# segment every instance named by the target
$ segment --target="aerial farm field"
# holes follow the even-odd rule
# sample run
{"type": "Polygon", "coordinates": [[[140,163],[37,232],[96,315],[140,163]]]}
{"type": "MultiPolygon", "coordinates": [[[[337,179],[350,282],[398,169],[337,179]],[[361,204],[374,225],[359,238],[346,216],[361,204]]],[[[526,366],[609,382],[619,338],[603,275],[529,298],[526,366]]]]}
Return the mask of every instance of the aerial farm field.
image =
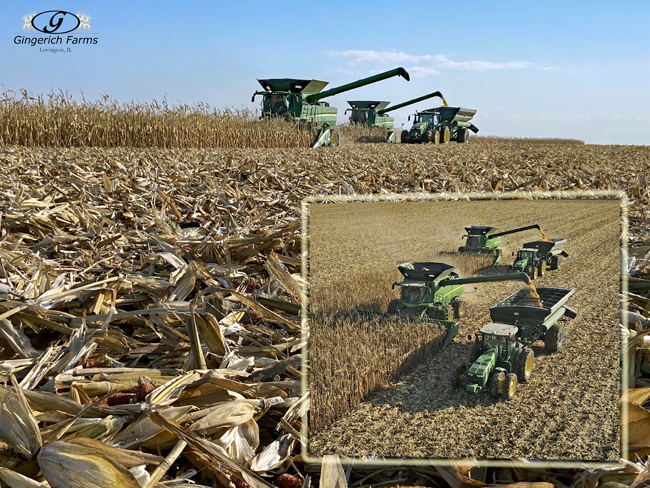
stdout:
{"type": "MultiPolygon", "coordinates": [[[[620,339],[618,309],[620,210],[618,200],[486,200],[464,201],[312,204],[310,208],[310,256],[313,317],[310,344],[314,431],[308,447],[314,455],[377,456],[423,458],[457,458],[465,456],[494,459],[515,458],[571,460],[617,459],[619,452],[620,339]],[[537,285],[577,289],[568,304],[579,313],[577,319],[565,321],[565,344],[557,353],[544,352],[542,340],[534,345],[535,361],[531,379],[519,384],[513,401],[496,400],[487,393],[473,395],[453,389],[450,380],[455,367],[468,360],[472,344],[466,337],[490,321],[488,308],[525,285],[520,282],[497,282],[466,285],[463,297],[468,303],[468,311],[460,321],[460,331],[454,342],[442,351],[421,350],[415,367],[409,375],[394,375],[389,385],[380,384],[356,406],[347,400],[359,390],[359,377],[372,376],[388,362],[396,369],[400,358],[386,357],[373,337],[383,336],[381,322],[367,327],[362,320],[332,322],[330,311],[360,308],[386,310],[392,282],[402,280],[395,266],[408,261],[439,261],[458,266],[463,276],[507,273],[515,252],[525,243],[541,238],[536,228],[502,237],[503,258],[499,266],[491,267],[491,259],[440,253],[457,250],[466,225],[491,225],[502,231],[537,223],[550,238],[566,238],[569,257],[564,259],[561,269],[550,271],[533,282],[537,285]],[[340,402],[350,409],[333,419],[331,412],[340,412],[340,402]]],[[[416,332],[408,322],[390,328],[395,337],[384,336],[388,348],[416,332]]]]}

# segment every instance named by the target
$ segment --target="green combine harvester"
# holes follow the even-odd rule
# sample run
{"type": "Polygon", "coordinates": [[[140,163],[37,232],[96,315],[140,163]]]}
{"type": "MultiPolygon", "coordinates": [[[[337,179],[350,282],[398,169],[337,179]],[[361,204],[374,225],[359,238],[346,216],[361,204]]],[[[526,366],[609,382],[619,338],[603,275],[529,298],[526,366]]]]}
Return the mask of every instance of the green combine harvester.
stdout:
{"type": "Polygon", "coordinates": [[[400,282],[395,282],[392,287],[399,286],[401,290],[400,298],[392,300],[388,306],[386,313],[406,318],[427,318],[437,321],[441,321],[448,329],[448,336],[454,337],[458,331],[458,324],[453,320],[461,318],[465,314],[466,304],[461,298],[465,284],[488,282],[520,280],[527,283],[529,279],[524,273],[465,278],[460,278],[453,266],[444,263],[428,262],[409,262],[398,266],[398,269],[405,279],[400,282]]]}
{"type": "Polygon", "coordinates": [[[526,288],[518,291],[490,309],[490,314],[492,322],[482,327],[476,336],[469,363],[461,365],[452,373],[452,383],[454,387],[473,394],[487,391],[497,398],[509,400],[514,397],[518,382],[527,382],[532,374],[534,362],[534,353],[531,345],[538,340],[543,340],[545,348],[551,352],[559,351],[564,341],[564,327],[557,324],[558,320],[566,318],[574,319],[578,313],[566,305],[567,300],[576,291],[572,289],[556,288],[539,288],[533,293],[534,288],[526,288]]]}
{"type": "Polygon", "coordinates": [[[514,263],[510,268],[513,271],[524,272],[529,275],[531,279],[535,279],[539,276],[544,276],[547,269],[555,270],[561,267],[561,258],[570,256],[563,248],[567,241],[566,239],[549,239],[525,243],[523,247],[517,252],[514,263]]]}
{"type": "Polygon", "coordinates": [[[447,107],[446,102],[441,92],[437,91],[390,107],[388,107],[390,102],[382,101],[347,101],[351,108],[347,109],[344,113],[351,112],[349,119],[350,123],[373,127],[379,127],[384,128],[387,132],[387,137],[386,142],[396,142],[395,132],[393,131],[394,125],[394,118],[386,115],[388,112],[434,97],[440,97],[447,107]]]}
{"type": "Polygon", "coordinates": [[[494,256],[494,260],[491,266],[495,266],[500,262],[502,255],[502,251],[499,247],[501,243],[501,236],[521,232],[532,229],[542,230],[538,224],[528,226],[522,227],[507,231],[495,233],[496,227],[484,226],[469,226],[465,227],[466,234],[462,238],[467,238],[466,245],[458,248],[458,253],[468,253],[489,254],[494,256]]]}
{"type": "Polygon", "coordinates": [[[338,110],[321,99],[328,97],[396,76],[400,76],[409,81],[410,77],[407,71],[400,67],[328,90],[322,91],[329,83],[317,80],[305,80],[284,78],[278,79],[257,79],[265,91],[255,92],[251,100],[253,103],[256,95],[262,95],[262,118],[266,119],[280,117],[290,121],[297,121],[300,125],[316,131],[316,136],[310,146],[314,148],[325,145],[330,146],[337,146],[339,142],[339,135],[333,128],[336,124],[338,110]]]}
{"type": "MultiPolygon", "coordinates": [[[[401,131],[401,143],[446,143],[453,140],[459,143],[465,143],[469,141],[469,131],[476,133],[480,130],[470,122],[477,110],[458,107],[452,107],[444,106],[417,112],[414,116],[414,121],[413,125],[409,131],[401,131]]],[[[410,122],[411,115],[407,118],[410,122]]]]}

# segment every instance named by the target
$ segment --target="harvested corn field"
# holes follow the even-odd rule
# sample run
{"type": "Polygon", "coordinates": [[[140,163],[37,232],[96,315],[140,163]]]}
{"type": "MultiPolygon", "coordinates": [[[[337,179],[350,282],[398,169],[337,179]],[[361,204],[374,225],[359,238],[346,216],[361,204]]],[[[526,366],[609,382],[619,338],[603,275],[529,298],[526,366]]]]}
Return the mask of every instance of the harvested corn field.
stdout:
{"type": "MultiPolygon", "coordinates": [[[[249,486],[301,486],[308,474],[316,487],[321,466],[307,466],[301,457],[300,414],[309,408],[308,396],[299,396],[301,333],[298,314],[300,255],[299,235],[300,199],[317,194],[336,196],[362,193],[517,190],[526,199],[528,190],[625,189],[631,197],[632,243],[648,240],[649,194],[645,179],[650,158],[650,147],[591,146],[474,140],[469,145],[431,146],[348,145],[316,152],[308,149],[177,149],[0,147],[0,246],[1,382],[8,413],[0,425],[19,425],[20,438],[2,432],[0,480],[26,487],[23,476],[54,486],[67,487],[61,476],[78,486],[95,486],[82,475],[101,466],[114,477],[103,486],[135,486],[135,474],[145,484],[147,476],[178,486],[229,486],[229,481],[245,479],[249,486]],[[51,469],[51,461],[65,463],[62,476],[51,469]],[[25,402],[19,396],[14,380],[22,386],[25,402]]],[[[378,484],[443,486],[466,479],[470,469],[365,470],[356,464],[344,486],[378,484]]],[[[586,470],[499,470],[495,479],[505,482],[558,480],[570,487],[588,474],[586,470]]],[[[589,480],[617,476],[629,483],[645,468],[637,463],[614,473],[589,473],[589,480]]],[[[340,475],[335,462],[330,459],[322,466],[323,487],[340,475]]],[[[642,369],[637,376],[641,386],[648,376],[642,369]]]]}
{"type": "MultiPolygon", "coordinates": [[[[469,302],[467,315],[460,320],[460,334],[450,346],[434,354],[421,354],[417,368],[406,377],[395,377],[389,386],[372,394],[328,428],[321,428],[310,437],[310,453],[324,455],[449,458],[461,457],[584,460],[617,459],[619,452],[620,333],[618,323],[618,289],[619,204],[618,200],[541,200],[537,201],[507,201],[311,204],[310,215],[312,307],[326,308],[329,302],[319,303],[319,297],[340,286],[347,290],[351,306],[375,307],[378,303],[366,301],[368,296],[384,294],[392,281],[401,281],[395,265],[408,261],[439,261],[451,263],[467,258],[437,253],[457,250],[466,225],[491,225],[505,231],[537,222],[549,237],[567,238],[570,257],[564,260],[561,269],[550,271],[534,282],[537,287],[550,286],[577,289],[569,304],[579,313],[577,319],[565,323],[565,345],[556,353],[546,353],[540,341],[533,346],[536,361],[530,381],[519,384],[512,402],[497,401],[488,394],[471,395],[451,388],[451,376],[455,368],[469,359],[472,343],[465,337],[490,321],[488,308],[523,286],[516,281],[467,285],[463,298],[469,302]],[[345,282],[365,282],[356,304],[354,289],[345,282]],[[376,270],[375,280],[368,277],[372,270],[376,270]]],[[[358,395],[350,376],[381,370],[386,359],[368,348],[365,337],[350,333],[347,341],[334,341],[329,323],[317,316],[311,327],[312,414],[334,410],[326,400],[358,395]],[[318,387],[322,369],[338,378],[326,393],[318,387]],[[367,356],[365,370],[354,369],[359,356],[367,356]],[[339,371],[329,365],[333,359],[339,371]]],[[[541,238],[536,229],[502,237],[504,257],[500,266],[478,268],[475,274],[504,274],[512,260],[511,256],[523,243],[541,238]]],[[[313,421],[319,426],[326,422],[317,417],[313,421]]],[[[402,338],[397,334],[392,340],[398,345],[402,338]]]]}

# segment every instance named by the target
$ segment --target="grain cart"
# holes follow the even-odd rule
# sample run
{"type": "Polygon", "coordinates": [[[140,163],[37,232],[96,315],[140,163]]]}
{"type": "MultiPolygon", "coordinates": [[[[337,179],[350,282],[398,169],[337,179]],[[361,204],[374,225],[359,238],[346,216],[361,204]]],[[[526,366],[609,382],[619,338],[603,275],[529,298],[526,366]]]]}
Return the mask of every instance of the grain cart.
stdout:
{"type": "Polygon", "coordinates": [[[458,248],[458,253],[472,253],[489,254],[494,256],[494,260],[492,266],[496,266],[500,262],[502,255],[502,251],[499,247],[501,243],[501,236],[521,232],[535,228],[541,231],[540,226],[537,224],[522,227],[498,233],[495,233],[497,227],[483,226],[468,226],[464,228],[467,234],[462,236],[463,239],[467,238],[466,245],[458,248]]]}
{"type": "Polygon", "coordinates": [[[543,277],[548,267],[552,270],[557,269],[561,267],[561,258],[570,256],[563,248],[567,241],[566,239],[547,239],[525,243],[521,249],[517,252],[514,263],[510,268],[513,271],[524,272],[534,279],[538,276],[543,277]]]}
{"type": "MultiPolygon", "coordinates": [[[[442,143],[448,143],[451,139],[460,143],[465,143],[469,141],[469,131],[476,133],[480,130],[470,122],[477,110],[458,107],[451,107],[445,106],[418,112],[414,115],[414,123],[409,131],[401,131],[401,143],[426,143],[431,142],[435,144],[442,143]]],[[[410,122],[410,115],[408,118],[410,122]]]]}
{"type": "Polygon", "coordinates": [[[401,298],[390,301],[387,312],[405,317],[420,317],[427,316],[432,319],[451,321],[455,318],[461,318],[465,312],[465,302],[460,298],[464,291],[464,285],[474,283],[504,281],[519,280],[529,283],[529,278],[524,273],[513,274],[460,278],[453,266],[444,263],[426,262],[410,262],[397,266],[405,280],[393,283],[393,288],[398,285],[401,289],[401,298]]]}
{"type": "Polygon", "coordinates": [[[306,80],[282,78],[278,79],[257,79],[265,91],[254,92],[251,102],[254,102],[256,95],[262,95],[262,118],[266,119],[278,117],[297,122],[301,125],[316,130],[316,137],[310,146],[315,148],[323,145],[337,146],[339,142],[338,133],[332,128],[336,125],[337,115],[337,108],[329,106],[328,102],[320,101],[324,98],[396,76],[400,76],[409,81],[410,77],[407,71],[401,67],[334,88],[322,92],[328,82],[316,80],[306,80]]]}
{"type": "Polygon", "coordinates": [[[438,91],[389,107],[388,106],[390,102],[382,101],[347,101],[351,108],[347,109],[344,113],[351,112],[349,119],[351,123],[363,125],[370,127],[383,127],[387,132],[387,137],[386,142],[395,142],[395,132],[393,131],[394,123],[394,118],[386,115],[388,112],[437,96],[441,98],[446,107],[446,102],[442,94],[438,91]]]}
{"type": "Polygon", "coordinates": [[[509,400],[513,398],[518,382],[526,382],[531,377],[534,361],[534,352],[530,345],[539,339],[543,340],[545,349],[553,353],[562,347],[564,339],[564,327],[557,324],[558,320],[565,318],[574,319],[578,314],[566,305],[567,299],[576,291],[572,289],[556,288],[539,288],[529,287],[518,291],[490,309],[490,314],[492,322],[481,328],[475,339],[469,362],[459,366],[452,374],[452,385],[469,393],[477,393],[487,391],[498,398],[509,400]]]}

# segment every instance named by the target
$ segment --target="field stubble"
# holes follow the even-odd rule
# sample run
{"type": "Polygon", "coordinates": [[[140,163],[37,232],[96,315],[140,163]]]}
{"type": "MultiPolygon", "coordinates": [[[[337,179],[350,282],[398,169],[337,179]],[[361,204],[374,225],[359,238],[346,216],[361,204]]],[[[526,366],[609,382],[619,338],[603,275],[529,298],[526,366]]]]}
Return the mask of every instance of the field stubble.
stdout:
{"type": "MultiPolygon", "coordinates": [[[[233,287],[250,282],[251,286],[270,283],[270,277],[261,264],[275,251],[295,269],[301,198],[317,194],[336,196],[366,193],[520,190],[522,198],[529,198],[527,191],[624,189],[630,194],[633,242],[648,240],[648,206],[650,194],[645,178],[650,161],[650,148],[629,146],[587,146],[474,140],[468,145],[430,146],[345,145],[316,152],[305,148],[191,149],[68,147],[36,147],[59,144],[33,138],[27,134],[46,135],[26,112],[8,122],[10,128],[22,127],[19,135],[26,146],[0,146],[2,209],[2,250],[12,254],[5,275],[20,272],[27,277],[13,282],[14,292],[48,292],[59,275],[66,273],[66,286],[99,272],[114,276],[130,266],[155,272],[149,279],[166,281],[174,271],[170,264],[162,261],[150,269],[148,259],[161,249],[141,248],[141,232],[161,236],[175,254],[197,261],[223,258],[229,266],[244,266],[248,275],[234,279],[233,287]],[[199,224],[200,243],[188,238],[193,229],[181,229],[178,224],[189,221],[199,224]],[[66,234],[90,243],[88,248],[74,245],[75,239],[47,239],[66,234]],[[79,222],[71,227],[70,214],[81,215],[79,222]],[[38,268],[46,252],[49,256],[46,268],[38,268]],[[29,281],[37,272],[40,280],[29,281]]],[[[150,140],[128,139],[113,140],[106,145],[157,145],[150,140]]],[[[257,455],[270,441],[268,431],[276,426],[261,419],[260,432],[266,440],[256,450],[257,455]]],[[[88,134],[88,126],[78,122],[67,135],[88,134]]],[[[165,146],[183,145],[187,139],[173,137],[160,143],[165,146]]],[[[512,479],[542,479],[536,475],[511,472],[512,479]]],[[[63,139],[60,144],[92,145],[94,141],[63,139]]],[[[366,474],[355,467],[350,481],[357,483],[366,474]]],[[[573,475],[566,470],[558,475],[568,485],[572,483],[573,475]]],[[[152,352],[149,360],[165,362],[166,356],[152,352]]],[[[246,140],[246,144],[265,145],[257,136],[246,140]]],[[[446,486],[443,478],[428,471],[425,476],[435,476],[439,486],[446,486]]],[[[74,121],[72,110],[56,120],[74,121]]],[[[246,305],[238,304],[251,317],[258,317],[246,305]]],[[[417,252],[394,258],[419,259],[417,252]]],[[[4,310],[13,302],[4,298],[0,301],[4,310]]],[[[186,348],[179,350],[179,358],[188,356],[186,348]]],[[[279,335],[284,334],[276,324],[271,327],[279,335]]],[[[354,439],[355,434],[344,429],[345,435],[354,439]]],[[[285,138],[276,144],[293,144],[285,138]]],[[[6,358],[12,350],[4,344],[6,358]]],[[[203,288],[203,274],[196,287],[203,288]]],[[[301,352],[292,348],[290,358],[301,352]]],[[[228,145],[222,137],[215,143],[228,145]]],[[[367,443],[367,436],[361,435],[360,442],[367,443]]],[[[172,471],[183,464],[175,462],[172,471]]],[[[294,458],[300,469],[305,466],[294,458]]]]}

